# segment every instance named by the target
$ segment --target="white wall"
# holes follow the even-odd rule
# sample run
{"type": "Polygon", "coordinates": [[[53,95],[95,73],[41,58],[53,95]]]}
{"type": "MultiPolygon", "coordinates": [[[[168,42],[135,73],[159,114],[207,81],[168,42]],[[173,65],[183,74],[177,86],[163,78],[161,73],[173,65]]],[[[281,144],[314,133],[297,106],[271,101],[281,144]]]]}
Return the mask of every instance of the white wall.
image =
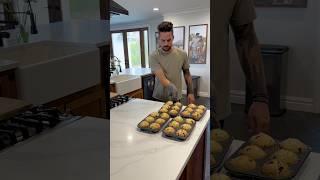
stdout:
{"type": "MultiPolygon", "coordinates": [[[[317,12],[318,8],[315,3],[319,0],[308,0],[308,8],[257,8],[257,19],[255,22],[257,34],[261,44],[271,44],[288,45],[290,49],[287,65],[287,82],[283,83],[285,87],[282,93],[283,99],[289,109],[309,111],[314,111],[314,90],[315,92],[314,82],[315,78],[313,65],[319,56],[317,58],[318,51],[315,45],[317,41],[316,37],[317,33],[315,20],[318,16],[317,12]]],[[[238,61],[234,47],[234,41],[232,38],[231,43],[232,51],[231,60],[232,64],[231,69],[231,87],[233,91],[240,92],[245,92],[245,86],[244,77],[238,61]]]]}
{"type": "MultiPolygon", "coordinates": [[[[189,49],[188,48],[189,25],[206,24],[208,24],[208,32],[210,32],[210,10],[208,9],[204,9],[202,10],[183,12],[172,14],[165,14],[164,16],[164,20],[169,21],[171,21],[174,25],[175,26],[185,26],[185,50],[189,49]]],[[[202,96],[209,97],[210,95],[210,33],[208,33],[207,42],[207,63],[205,64],[191,64],[190,67],[190,71],[192,75],[196,75],[201,76],[200,81],[200,86],[199,95],[202,96]]],[[[184,88],[185,90],[185,86],[184,84],[184,88]]]]}

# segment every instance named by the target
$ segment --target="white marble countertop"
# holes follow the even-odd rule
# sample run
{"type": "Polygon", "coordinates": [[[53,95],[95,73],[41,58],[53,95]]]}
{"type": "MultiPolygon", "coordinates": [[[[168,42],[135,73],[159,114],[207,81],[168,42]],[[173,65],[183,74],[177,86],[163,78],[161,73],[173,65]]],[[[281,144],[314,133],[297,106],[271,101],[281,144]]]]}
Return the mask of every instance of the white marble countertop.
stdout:
{"type": "Polygon", "coordinates": [[[135,99],[110,110],[110,116],[111,114],[110,123],[110,178],[113,180],[122,180],[126,179],[135,180],[174,180],[179,178],[181,174],[200,138],[207,126],[210,116],[210,111],[207,112],[202,120],[197,123],[194,131],[187,141],[182,142],[178,142],[162,137],[162,133],[152,134],[147,134],[137,130],[137,124],[150,113],[159,110],[163,103],[139,99],[135,99]]]}
{"type": "MultiPolygon", "coordinates": [[[[319,180],[320,174],[320,154],[318,153],[311,153],[310,155],[303,166],[302,167],[300,171],[297,175],[293,180],[319,180]]],[[[243,141],[235,140],[234,140],[232,144],[229,152],[227,156],[228,157],[229,157],[244,143],[243,141]]],[[[223,168],[223,172],[226,172],[225,168],[224,170],[223,168]]]]}
{"type": "Polygon", "coordinates": [[[120,74],[136,75],[140,76],[149,75],[147,74],[152,74],[151,69],[149,68],[126,68],[128,69],[124,69],[120,74]]]}
{"type": "Polygon", "coordinates": [[[0,59],[0,72],[6,71],[7,70],[14,69],[18,67],[18,62],[10,60],[4,60],[0,59]]]}

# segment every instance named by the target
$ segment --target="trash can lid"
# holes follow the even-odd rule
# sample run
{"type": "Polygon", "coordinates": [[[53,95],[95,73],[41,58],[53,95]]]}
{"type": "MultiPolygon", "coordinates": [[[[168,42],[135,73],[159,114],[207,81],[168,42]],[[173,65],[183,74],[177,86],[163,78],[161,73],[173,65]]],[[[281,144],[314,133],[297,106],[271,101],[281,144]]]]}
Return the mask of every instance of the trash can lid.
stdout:
{"type": "Polygon", "coordinates": [[[261,53],[264,54],[283,54],[289,51],[289,47],[288,46],[278,45],[262,44],[261,47],[261,53]]]}

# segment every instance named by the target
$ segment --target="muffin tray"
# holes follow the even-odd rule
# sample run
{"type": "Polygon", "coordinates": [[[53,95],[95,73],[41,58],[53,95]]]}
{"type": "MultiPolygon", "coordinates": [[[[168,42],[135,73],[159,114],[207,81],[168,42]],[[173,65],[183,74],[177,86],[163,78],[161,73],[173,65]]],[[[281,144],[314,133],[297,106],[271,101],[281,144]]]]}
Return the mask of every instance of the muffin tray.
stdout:
{"type": "Polygon", "coordinates": [[[230,137],[227,141],[223,142],[219,142],[223,148],[223,152],[219,153],[215,155],[214,156],[216,161],[216,165],[210,164],[210,170],[211,174],[217,172],[223,167],[223,163],[225,158],[229,151],[232,143],[234,139],[231,135],[230,137]]]}
{"type": "Polygon", "coordinates": [[[192,117],[192,113],[193,113],[195,112],[197,108],[193,108],[192,107],[193,111],[189,113],[191,114],[189,116],[185,116],[181,113],[183,112],[189,107],[187,107],[185,108],[180,112],[180,116],[186,118],[190,118],[196,120],[194,121],[199,121],[203,118],[207,111],[207,108],[204,109],[204,113],[202,113],[200,118],[198,119],[200,120],[197,120],[192,117]]]}
{"type": "Polygon", "coordinates": [[[170,134],[165,133],[165,129],[168,127],[170,127],[169,124],[174,121],[173,119],[168,123],[167,124],[163,130],[162,129],[162,133],[163,137],[177,141],[184,141],[188,139],[192,133],[195,127],[196,123],[196,122],[193,124],[188,124],[191,125],[191,129],[188,131],[188,135],[185,137],[181,137],[176,135],[176,132],[181,129],[182,129],[182,125],[185,124],[186,124],[186,118],[181,118],[183,119],[183,123],[180,123],[179,127],[177,128],[175,128],[175,133],[172,135],[168,135],[170,134]]]}
{"type": "Polygon", "coordinates": [[[297,175],[299,171],[310,154],[312,150],[309,146],[306,151],[302,153],[298,154],[297,153],[299,161],[294,165],[288,165],[290,170],[291,174],[289,177],[281,178],[274,178],[264,175],[261,171],[263,164],[272,158],[273,153],[281,149],[279,144],[278,142],[280,141],[276,141],[277,143],[276,145],[270,148],[263,150],[268,154],[265,158],[260,160],[256,160],[256,162],[257,166],[255,170],[248,172],[240,172],[236,170],[233,169],[229,163],[229,159],[230,160],[240,155],[240,150],[245,147],[249,145],[252,145],[248,142],[244,143],[226,162],[223,167],[231,174],[236,177],[248,179],[271,180],[289,180],[293,178],[297,175]]]}
{"type": "Polygon", "coordinates": [[[160,123],[160,128],[157,130],[152,130],[150,127],[150,125],[155,122],[156,122],[157,119],[161,118],[160,115],[162,113],[159,113],[159,116],[155,117],[153,122],[148,124],[150,124],[147,128],[140,128],[139,125],[142,121],[146,120],[146,118],[150,116],[150,114],[147,116],[141,121],[137,124],[137,128],[142,132],[154,134],[159,132],[166,124],[170,119],[170,118],[166,120],[167,119],[164,119],[165,121],[166,122],[161,125],[160,123]]]}

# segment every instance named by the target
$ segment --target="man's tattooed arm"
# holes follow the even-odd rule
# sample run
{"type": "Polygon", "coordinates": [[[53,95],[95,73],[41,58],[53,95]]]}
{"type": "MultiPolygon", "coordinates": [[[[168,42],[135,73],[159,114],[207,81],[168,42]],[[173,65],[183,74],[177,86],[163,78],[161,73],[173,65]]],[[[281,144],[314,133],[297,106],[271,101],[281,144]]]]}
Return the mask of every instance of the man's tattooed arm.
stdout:
{"type": "Polygon", "coordinates": [[[183,70],[185,80],[187,88],[187,96],[188,94],[192,94],[194,93],[193,90],[192,77],[190,72],[189,69],[184,69],[186,70],[183,70]]]}

